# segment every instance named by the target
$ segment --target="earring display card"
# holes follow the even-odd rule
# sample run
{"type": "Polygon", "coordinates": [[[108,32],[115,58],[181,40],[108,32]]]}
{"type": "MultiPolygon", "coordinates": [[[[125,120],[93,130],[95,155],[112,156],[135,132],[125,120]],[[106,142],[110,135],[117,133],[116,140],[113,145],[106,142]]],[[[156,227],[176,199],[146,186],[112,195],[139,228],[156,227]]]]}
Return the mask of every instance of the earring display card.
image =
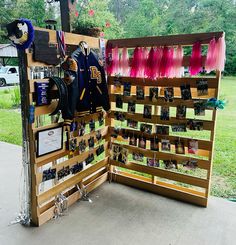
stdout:
{"type": "Polygon", "coordinates": [[[156,87],[152,88],[150,88],[149,91],[149,100],[153,102],[157,102],[158,98],[158,89],[159,91],[158,87],[154,88],[156,87]]]}
{"type": "Polygon", "coordinates": [[[122,110],[123,106],[123,100],[121,96],[120,95],[116,95],[116,106],[117,108],[121,108],[122,110]]]}
{"type": "Polygon", "coordinates": [[[152,167],[159,167],[160,166],[159,161],[159,160],[152,158],[147,158],[147,166],[152,167]]]}
{"type": "Polygon", "coordinates": [[[160,119],[163,120],[169,120],[169,107],[167,106],[162,106],[161,108],[161,112],[160,119]]]}
{"type": "Polygon", "coordinates": [[[128,149],[125,148],[121,146],[117,145],[112,145],[112,151],[111,158],[116,161],[118,161],[125,164],[128,162],[128,153],[129,155],[128,149]]]}
{"type": "Polygon", "coordinates": [[[191,170],[192,169],[196,169],[198,165],[198,164],[197,160],[193,159],[195,160],[192,159],[191,160],[185,161],[183,163],[183,167],[184,167],[191,170]]]}
{"type": "Polygon", "coordinates": [[[186,117],[186,111],[187,107],[184,105],[178,105],[176,111],[176,118],[179,119],[185,119],[186,117]]]}
{"type": "Polygon", "coordinates": [[[165,164],[165,169],[178,169],[178,165],[176,160],[163,160],[164,166],[165,164]]]}
{"type": "Polygon", "coordinates": [[[185,150],[184,143],[181,141],[177,140],[175,143],[175,148],[176,154],[185,154],[185,150]]]}
{"type": "Polygon", "coordinates": [[[170,141],[165,139],[162,139],[161,142],[161,150],[164,151],[168,151],[168,153],[171,149],[170,141]]]}
{"type": "Polygon", "coordinates": [[[197,88],[197,92],[198,96],[201,96],[208,95],[208,81],[206,80],[198,80],[197,82],[196,80],[197,88]]]}
{"type": "Polygon", "coordinates": [[[203,123],[202,121],[194,120],[191,119],[187,121],[187,124],[190,130],[196,130],[200,131],[203,130],[203,123]]]}
{"type": "Polygon", "coordinates": [[[184,84],[186,85],[182,85],[180,86],[181,90],[181,95],[183,100],[191,100],[192,98],[190,86],[189,84],[184,84]]]}
{"type": "Polygon", "coordinates": [[[197,100],[199,101],[194,101],[194,112],[196,116],[205,116],[205,109],[206,109],[205,105],[205,101],[197,100]]]}
{"type": "Polygon", "coordinates": [[[122,112],[118,112],[117,110],[114,114],[116,120],[123,121],[125,121],[125,114],[122,112]]]}
{"type": "Polygon", "coordinates": [[[129,145],[136,146],[137,146],[137,137],[133,135],[131,137],[130,135],[129,145]]]}
{"type": "Polygon", "coordinates": [[[143,162],[144,156],[142,153],[139,153],[133,152],[132,157],[133,155],[133,160],[136,161],[143,162]]]}
{"type": "Polygon", "coordinates": [[[127,82],[124,83],[124,88],[123,95],[126,96],[130,96],[131,94],[131,84],[127,82]]]}
{"type": "Polygon", "coordinates": [[[151,119],[152,115],[152,106],[150,105],[144,105],[143,118],[151,119]]]}
{"type": "Polygon", "coordinates": [[[164,126],[156,125],[156,134],[165,135],[169,135],[169,126],[164,126]]]}
{"type": "Polygon", "coordinates": [[[154,151],[159,151],[159,141],[157,137],[153,137],[155,138],[151,138],[150,141],[150,149],[154,151]]]}
{"type": "Polygon", "coordinates": [[[170,126],[172,127],[172,132],[186,132],[187,131],[186,126],[185,124],[176,124],[178,125],[174,125],[170,126]]]}
{"type": "Polygon", "coordinates": [[[166,87],[168,88],[164,88],[164,98],[166,102],[173,102],[174,96],[174,91],[173,87],[166,87]]]}
{"type": "Polygon", "coordinates": [[[144,91],[143,87],[139,86],[137,86],[136,93],[136,99],[139,100],[144,100],[144,91]]]}
{"type": "Polygon", "coordinates": [[[139,139],[139,142],[138,147],[141,148],[146,149],[146,138],[141,136],[139,139]]]}
{"type": "Polygon", "coordinates": [[[135,114],[135,108],[136,106],[134,101],[129,101],[128,104],[128,113],[135,114]]]}
{"type": "Polygon", "coordinates": [[[198,141],[196,140],[190,140],[188,143],[188,153],[191,154],[197,154],[198,148],[198,141]]]}
{"type": "Polygon", "coordinates": [[[134,120],[130,119],[128,119],[127,122],[127,126],[131,128],[137,129],[138,127],[138,122],[134,120]]]}
{"type": "Polygon", "coordinates": [[[141,123],[140,126],[140,131],[144,133],[151,134],[152,134],[152,125],[148,124],[141,123]]]}

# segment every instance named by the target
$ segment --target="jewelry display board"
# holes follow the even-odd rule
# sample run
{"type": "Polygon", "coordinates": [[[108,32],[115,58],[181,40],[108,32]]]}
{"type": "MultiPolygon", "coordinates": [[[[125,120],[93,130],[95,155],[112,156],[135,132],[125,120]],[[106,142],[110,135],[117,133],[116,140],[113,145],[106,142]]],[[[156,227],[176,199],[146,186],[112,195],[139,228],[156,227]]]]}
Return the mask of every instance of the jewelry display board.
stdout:
{"type": "MultiPolygon", "coordinates": [[[[56,216],[56,201],[59,196],[63,194],[66,199],[66,206],[68,207],[107,180],[108,172],[108,158],[109,152],[108,148],[109,142],[108,129],[109,131],[108,121],[104,118],[104,114],[98,113],[81,117],[75,116],[74,123],[85,125],[83,133],[79,133],[79,128],[70,133],[74,141],[74,147],[78,147],[82,140],[85,144],[85,148],[80,152],[71,150],[66,142],[67,137],[63,121],[56,119],[58,115],[50,116],[49,114],[53,112],[58,102],[55,87],[55,95],[50,104],[38,106],[36,102],[35,87],[35,82],[44,83],[50,82],[46,77],[55,76],[60,76],[60,70],[59,66],[52,66],[34,60],[32,50],[27,50],[19,54],[21,70],[21,87],[24,83],[27,96],[24,98],[26,104],[24,113],[28,116],[30,113],[34,115],[34,122],[24,121],[24,127],[28,136],[28,140],[29,144],[24,145],[25,154],[29,153],[29,157],[31,184],[30,215],[32,224],[39,226],[49,220],[56,216]],[[94,130],[89,130],[89,124],[92,121],[96,125],[94,130]],[[93,147],[89,147],[88,140],[94,138],[93,147]],[[60,149],[62,137],[61,132],[62,127],[64,127],[62,149],[60,149]],[[102,153],[97,157],[97,150],[103,145],[102,153]],[[54,134],[54,143],[50,142],[50,134],[54,134]],[[90,156],[94,156],[94,158],[87,162],[90,156]],[[95,138],[98,133],[100,133],[99,139],[95,138]],[[38,150],[43,152],[39,154],[38,150]],[[33,113],[31,111],[33,105],[33,113]]],[[[76,49],[80,41],[86,41],[89,46],[94,49],[99,51],[100,48],[99,39],[70,33],[65,33],[65,42],[68,48],[66,55],[70,55],[72,51],[76,49]]],[[[46,29],[36,28],[35,29],[49,33],[49,41],[50,45],[57,45],[56,31],[46,29]]]]}
{"type": "MultiPolygon", "coordinates": [[[[117,145],[124,149],[128,150],[129,154],[127,163],[117,160],[115,154],[110,160],[110,169],[112,181],[139,188],[159,194],[199,205],[206,207],[209,195],[212,169],[216,121],[216,109],[208,108],[204,112],[205,116],[194,116],[195,103],[200,103],[210,98],[218,98],[219,86],[221,74],[217,70],[215,75],[209,76],[202,75],[191,77],[187,75],[181,78],[159,78],[154,80],[143,78],[109,76],[108,79],[112,112],[111,115],[111,127],[112,145],[117,145]],[[207,81],[208,87],[208,93],[204,95],[199,95],[197,91],[198,84],[202,81],[207,81]],[[191,92],[191,99],[183,100],[181,92],[181,86],[187,86],[191,92]],[[177,109],[183,105],[187,111],[187,115],[182,118],[176,115],[177,109]],[[149,97],[153,95],[150,88],[156,88],[158,96],[153,100],[149,97]],[[161,108],[168,108],[170,114],[167,118],[163,118],[165,115],[161,108]],[[169,90],[173,96],[172,100],[165,99],[169,90]],[[164,133],[159,130],[167,127],[168,132],[164,133]],[[127,95],[125,90],[130,87],[130,95],[127,95]],[[182,132],[181,128],[187,128],[187,132],[182,132]],[[151,113],[146,113],[148,108],[151,108],[151,113]],[[151,144],[156,140],[156,148],[151,144]],[[198,146],[194,151],[194,144],[198,146]],[[155,130],[158,125],[159,131],[155,130]],[[194,128],[196,131],[189,130],[194,128]]],[[[127,48],[132,51],[136,47],[177,46],[180,45],[185,48],[190,47],[198,41],[203,45],[208,45],[212,38],[218,38],[222,36],[223,32],[216,33],[207,33],[153,37],[109,40],[107,45],[120,49],[127,48]]],[[[190,56],[184,55],[182,66],[189,67],[190,56]]],[[[204,55],[202,61],[202,67],[204,67],[206,57],[204,55]]]]}

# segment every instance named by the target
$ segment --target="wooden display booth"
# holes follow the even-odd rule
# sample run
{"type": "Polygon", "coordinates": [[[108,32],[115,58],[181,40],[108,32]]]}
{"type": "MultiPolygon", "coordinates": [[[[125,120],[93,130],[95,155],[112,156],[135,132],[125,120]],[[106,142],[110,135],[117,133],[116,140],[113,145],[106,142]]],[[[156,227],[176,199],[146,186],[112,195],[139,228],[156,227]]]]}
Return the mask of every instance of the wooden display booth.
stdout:
{"type": "MultiPolygon", "coordinates": [[[[216,76],[204,77],[163,78],[155,80],[139,78],[119,77],[119,81],[123,90],[124,82],[129,82],[131,86],[131,96],[122,98],[124,105],[131,100],[136,101],[138,108],[133,115],[122,109],[118,111],[124,112],[125,120],[131,119],[141,123],[153,125],[151,134],[144,133],[139,130],[129,128],[124,122],[120,122],[115,119],[115,112],[119,110],[115,108],[116,97],[119,93],[114,90],[114,81],[118,77],[108,76],[108,82],[112,112],[109,117],[104,117],[104,124],[99,122],[104,114],[97,113],[75,118],[78,123],[86,122],[87,126],[91,119],[95,120],[96,130],[91,132],[86,126],[84,136],[78,136],[78,131],[73,133],[78,145],[81,140],[87,141],[90,137],[94,137],[99,129],[102,139],[95,142],[95,146],[92,150],[87,147],[83,153],[76,152],[71,153],[66,145],[66,136],[64,130],[63,149],[41,156],[37,156],[37,143],[39,132],[64,126],[62,119],[55,123],[54,117],[48,115],[55,109],[57,102],[56,98],[52,100],[50,105],[36,106],[35,101],[35,82],[40,81],[49,82],[46,78],[40,76],[41,69],[51,70],[51,72],[61,72],[54,67],[34,60],[32,51],[28,50],[20,53],[21,71],[21,90],[25,91],[27,95],[23,104],[23,119],[25,138],[29,142],[24,145],[25,152],[30,154],[27,160],[30,164],[31,190],[30,215],[33,224],[39,226],[55,216],[55,199],[62,193],[67,199],[67,205],[69,206],[108,180],[132,186],[166,196],[203,206],[207,206],[210,189],[216,117],[216,109],[207,109],[206,118],[200,119],[203,123],[203,133],[207,132],[202,139],[198,139],[198,151],[196,155],[174,154],[173,148],[176,141],[180,139],[186,149],[190,140],[195,138],[193,136],[178,135],[171,134],[163,136],[156,133],[154,129],[155,125],[175,125],[181,123],[186,123],[190,119],[194,118],[191,114],[181,121],[174,116],[176,107],[181,104],[185,105],[191,111],[194,107],[194,100],[204,100],[211,97],[218,98],[220,72],[216,72],[216,76]],[[188,172],[182,169],[170,170],[161,167],[148,167],[145,162],[140,163],[129,159],[125,165],[110,158],[111,147],[116,144],[128,149],[130,154],[137,153],[150,158],[155,158],[159,160],[175,160],[180,166],[184,160],[197,159],[197,170],[188,172]],[[169,140],[171,147],[171,152],[155,151],[150,150],[150,141],[151,137],[157,137],[160,145],[161,139],[169,140]],[[127,144],[129,139],[123,137],[121,128],[125,130],[128,138],[132,135],[139,137],[145,136],[147,143],[147,148],[143,149],[127,144]],[[77,164],[86,161],[91,154],[95,156],[94,160],[90,162],[77,172],[70,172],[62,178],[57,178],[59,171],[73,168],[77,164]],[[183,84],[190,84],[193,99],[189,101],[181,100],[179,87],[183,84]],[[206,79],[208,83],[208,95],[199,97],[196,88],[196,81],[206,79]],[[160,107],[165,105],[171,106],[173,113],[168,121],[160,120],[160,107]],[[174,102],[164,102],[163,95],[165,87],[174,87],[174,102]],[[160,94],[156,102],[149,101],[149,87],[159,87],[160,94]],[[151,118],[144,118],[142,114],[142,105],[152,105],[152,113],[151,118]],[[43,173],[49,169],[56,173],[55,178],[43,182],[43,173]],[[145,95],[143,100],[136,100],[136,90],[137,86],[144,88],[145,95]],[[31,104],[35,107],[34,115],[35,119],[33,123],[29,123],[28,118],[31,104]],[[104,152],[96,158],[96,151],[100,145],[104,145],[104,152]],[[112,137],[116,131],[116,138],[112,137]],[[117,125],[120,130],[116,130],[117,125]]],[[[108,40],[113,47],[134,49],[135,47],[170,46],[182,45],[190,48],[196,41],[200,41],[202,45],[207,45],[213,37],[220,38],[224,33],[210,33],[139,38],[108,40]]],[[[79,42],[85,40],[92,49],[100,50],[100,39],[69,33],[65,33],[65,42],[68,46],[67,56],[76,48],[79,42]]],[[[50,38],[49,43],[55,45],[57,42],[55,30],[37,29],[48,32],[50,38]]],[[[189,56],[184,56],[183,66],[187,67],[189,63],[189,56]]]]}

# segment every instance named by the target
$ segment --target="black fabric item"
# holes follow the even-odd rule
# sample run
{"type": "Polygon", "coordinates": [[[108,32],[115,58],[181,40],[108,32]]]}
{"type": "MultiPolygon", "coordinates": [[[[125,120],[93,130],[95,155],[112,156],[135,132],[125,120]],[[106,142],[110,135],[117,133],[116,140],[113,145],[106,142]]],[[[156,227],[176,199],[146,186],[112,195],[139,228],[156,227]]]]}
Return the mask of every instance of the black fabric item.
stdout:
{"type": "Polygon", "coordinates": [[[41,31],[37,30],[36,29],[35,34],[33,46],[33,59],[36,61],[42,62],[46,64],[53,65],[58,65],[60,62],[57,51],[57,47],[58,46],[49,44],[49,33],[45,31],[41,31]]]}
{"type": "Polygon", "coordinates": [[[51,90],[54,85],[56,85],[58,92],[59,98],[57,106],[54,111],[49,115],[56,115],[60,109],[62,112],[65,111],[68,106],[68,94],[67,87],[63,80],[61,78],[57,77],[50,77],[49,80],[49,91],[51,90]]]}

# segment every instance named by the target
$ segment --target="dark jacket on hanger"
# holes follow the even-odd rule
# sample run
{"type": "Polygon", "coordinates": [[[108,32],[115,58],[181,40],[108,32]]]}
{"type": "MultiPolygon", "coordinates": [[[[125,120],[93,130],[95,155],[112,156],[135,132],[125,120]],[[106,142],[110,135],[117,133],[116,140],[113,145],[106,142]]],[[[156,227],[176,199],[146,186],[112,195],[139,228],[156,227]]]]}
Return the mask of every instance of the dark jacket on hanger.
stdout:
{"type": "Polygon", "coordinates": [[[65,120],[65,124],[70,124],[73,118],[76,111],[78,112],[78,116],[82,116],[102,111],[102,107],[107,113],[110,109],[110,105],[108,91],[104,69],[102,60],[99,59],[97,54],[88,48],[86,50],[83,45],[80,45],[78,49],[72,53],[71,58],[67,59],[63,65],[62,63],[62,67],[65,71],[65,81],[68,87],[68,107],[66,111],[62,112],[63,119],[65,120]]]}

